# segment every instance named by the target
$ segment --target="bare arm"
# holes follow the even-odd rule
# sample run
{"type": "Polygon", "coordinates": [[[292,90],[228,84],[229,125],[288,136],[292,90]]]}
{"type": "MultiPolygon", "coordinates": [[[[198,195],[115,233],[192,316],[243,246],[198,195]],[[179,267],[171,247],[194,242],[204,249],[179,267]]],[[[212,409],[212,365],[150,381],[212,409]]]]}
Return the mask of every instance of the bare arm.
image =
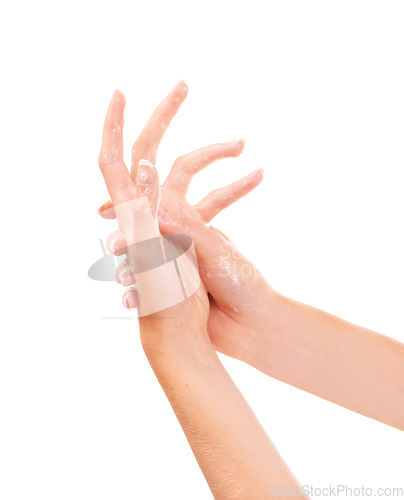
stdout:
{"type": "MultiPolygon", "coordinates": [[[[387,337],[354,325],[323,312],[281,296],[272,290],[251,262],[244,258],[224,235],[207,224],[216,214],[254,188],[262,179],[262,172],[256,172],[232,185],[214,191],[194,207],[185,198],[188,185],[194,174],[219,157],[236,156],[242,152],[243,143],[239,142],[212,145],[176,159],[165,182],[160,205],[159,223],[161,232],[181,232],[190,236],[195,244],[201,277],[211,297],[211,305],[208,324],[210,338],[219,351],[244,361],[274,377],[364,415],[404,430],[404,345],[387,337]]],[[[135,151],[139,154],[145,146],[143,138],[150,136],[156,145],[160,141],[163,128],[159,123],[168,123],[175,113],[184,97],[168,97],[156,111],[136,145],[135,151]]],[[[110,202],[103,207],[106,216],[114,217],[110,202]]],[[[135,178],[136,168],[131,175],[135,178]]]]}
{"type": "MultiPolygon", "coordinates": [[[[123,112],[126,98],[117,90],[113,95],[106,117],[99,163],[113,203],[120,230],[127,245],[127,267],[133,269],[132,278],[136,277],[140,332],[144,350],[173,408],[216,499],[235,498],[257,500],[268,498],[271,486],[279,488],[299,488],[298,484],[240,393],[221,364],[210,341],[207,330],[209,311],[209,301],[205,287],[200,283],[197,269],[186,266],[173,274],[168,273],[166,254],[161,250],[163,263],[152,268],[153,274],[138,267],[150,257],[150,252],[134,251],[136,242],[160,240],[157,221],[158,204],[160,189],[157,170],[154,166],[156,150],[160,137],[150,133],[150,122],[136,142],[132,152],[132,178],[123,162],[123,112]],[[168,308],[166,300],[172,300],[181,276],[183,296],[168,308]],[[184,294],[191,281],[200,284],[192,294],[184,294]]],[[[162,133],[161,122],[168,123],[185,95],[184,85],[179,83],[157,109],[151,120],[152,125],[157,120],[157,132],[162,133]]],[[[122,272],[122,280],[126,273],[122,272]]]]}
{"type": "Polygon", "coordinates": [[[259,500],[269,498],[271,486],[278,488],[301,488],[284,462],[247,403],[220,362],[213,348],[203,332],[181,331],[162,331],[160,327],[150,323],[145,317],[141,322],[141,337],[144,350],[157,377],[173,408],[203,473],[216,500],[221,499],[234,498],[259,500]]]}
{"type": "Polygon", "coordinates": [[[359,413],[404,430],[404,345],[398,341],[345,321],[325,312],[270,292],[267,309],[260,328],[258,328],[249,352],[245,352],[245,361],[266,373],[278,379],[359,413]]]}

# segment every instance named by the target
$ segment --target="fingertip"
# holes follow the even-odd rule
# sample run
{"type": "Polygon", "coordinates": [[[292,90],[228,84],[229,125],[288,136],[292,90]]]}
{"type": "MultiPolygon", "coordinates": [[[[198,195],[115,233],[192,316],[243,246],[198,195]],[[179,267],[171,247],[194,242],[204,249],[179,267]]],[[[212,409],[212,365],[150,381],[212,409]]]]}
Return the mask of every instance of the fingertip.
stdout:
{"type": "Polygon", "coordinates": [[[243,151],[245,146],[245,140],[243,139],[239,139],[232,141],[227,145],[231,148],[229,152],[232,156],[236,157],[240,155],[243,151]]]}
{"type": "Polygon", "coordinates": [[[126,100],[124,94],[118,89],[116,89],[113,94],[110,102],[109,109],[108,114],[109,112],[109,117],[111,121],[110,126],[116,128],[116,123],[114,122],[119,122],[120,124],[118,131],[121,131],[122,129],[126,100]]]}
{"type": "Polygon", "coordinates": [[[111,209],[106,209],[102,210],[100,209],[99,208],[98,213],[102,218],[107,219],[115,219],[115,214],[114,209],[110,208],[111,209]]]}
{"type": "Polygon", "coordinates": [[[98,214],[103,217],[103,213],[107,208],[105,203],[99,207],[98,210],[98,214]]]}
{"type": "Polygon", "coordinates": [[[120,256],[126,253],[126,243],[122,233],[118,230],[112,233],[107,237],[106,242],[106,247],[108,251],[116,256],[120,256]]]}
{"type": "Polygon", "coordinates": [[[132,288],[127,290],[126,290],[124,294],[123,295],[122,300],[124,307],[130,310],[132,309],[136,309],[138,307],[138,303],[136,294],[135,290],[132,288]]]}
{"type": "Polygon", "coordinates": [[[113,94],[113,100],[118,103],[120,103],[124,105],[126,103],[126,99],[125,96],[121,90],[117,89],[116,88],[113,94]]]}
{"type": "Polygon", "coordinates": [[[184,90],[188,90],[188,86],[184,79],[182,79],[179,83],[178,81],[178,85],[184,89],[184,90]]]}
{"type": "Polygon", "coordinates": [[[237,154],[241,154],[243,151],[245,147],[245,140],[242,138],[237,141],[237,142],[239,153],[237,154]]]}
{"type": "Polygon", "coordinates": [[[127,259],[124,259],[118,266],[116,270],[116,278],[117,282],[122,284],[123,286],[128,287],[134,285],[136,281],[131,267],[129,264],[127,259]]]}
{"type": "Polygon", "coordinates": [[[111,239],[109,235],[107,238],[106,247],[109,252],[114,254],[115,252],[115,248],[117,241],[118,240],[114,237],[112,238],[111,239]]]}
{"type": "Polygon", "coordinates": [[[244,179],[244,183],[250,185],[254,185],[255,188],[257,186],[262,182],[263,178],[264,171],[261,167],[260,169],[254,171],[247,175],[244,179]]]}
{"type": "Polygon", "coordinates": [[[133,274],[130,270],[124,270],[122,273],[122,270],[119,274],[119,277],[120,281],[123,286],[128,287],[134,285],[136,282],[135,278],[133,274]]]}
{"type": "Polygon", "coordinates": [[[184,80],[179,81],[175,87],[175,89],[179,94],[180,96],[184,98],[187,96],[188,90],[188,86],[184,80]]]}

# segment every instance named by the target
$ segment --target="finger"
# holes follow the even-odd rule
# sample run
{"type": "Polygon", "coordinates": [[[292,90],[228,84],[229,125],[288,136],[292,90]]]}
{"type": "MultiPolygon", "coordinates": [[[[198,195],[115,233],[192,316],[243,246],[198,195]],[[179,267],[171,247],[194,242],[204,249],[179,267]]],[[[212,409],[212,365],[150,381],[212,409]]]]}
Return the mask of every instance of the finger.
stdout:
{"type": "Polygon", "coordinates": [[[122,300],[124,306],[128,309],[133,309],[138,307],[138,301],[137,292],[135,288],[136,287],[130,287],[124,292],[122,300]]]}
{"type": "Polygon", "coordinates": [[[116,281],[126,287],[130,286],[134,284],[135,284],[135,278],[132,269],[129,264],[127,260],[126,259],[120,263],[117,268],[116,273],[116,281]]]}
{"type": "MultiPolygon", "coordinates": [[[[184,195],[193,175],[211,163],[219,159],[229,157],[236,157],[240,155],[244,148],[244,140],[240,140],[227,143],[217,144],[211,145],[197,150],[181,157],[176,160],[165,182],[165,185],[170,185],[171,188],[182,191],[184,195]],[[194,169],[188,167],[193,165],[194,169]]],[[[99,215],[106,219],[112,219],[116,218],[116,214],[112,202],[109,200],[101,206],[98,210],[99,215]]]]}
{"type": "MultiPolygon", "coordinates": [[[[147,196],[153,215],[156,215],[160,194],[159,179],[157,170],[149,161],[142,159],[139,163],[135,180],[135,185],[138,196],[147,196]]],[[[116,219],[116,212],[113,203],[109,200],[101,206],[98,210],[100,216],[106,219],[116,219]]]]}
{"type": "Polygon", "coordinates": [[[116,218],[116,214],[112,201],[109,200],[101,206],[98,210],[98,214],[105,219],[114,219],[116,218]]]}
{"type": "Polygon", "coordinates": [[[263,170],[260,169],[225,187],[215,190],[210,193],[200,202],[195,207],[195,208],[207,223],[208,222],[213,219],[216,215],[251,191],[260,184],[263,178],[263,170]]]}
{"type": "Polygon", "coordinates": [[[184,81],[178,83],[156,109],[147,123],[145,127],[133,146],[132,151],[132,166],[131,173],[132,179],[136,179],[138,165],[140,160],[144,159],[155,165],[157,150],[165,131],[173,118],[178,111],[187,94],[188,88],[184,81]]]}
{"type": "Polygon", "coordinates": [[[194,175],[210,164],[219,159],[239,156],[243,151],[245,143],[243,139],[231,142],[214,144],[197,150],[178,158],[174,163],[172,168],[165,182],[166,185],[184,195],[186,194],[188,187],[194,175]]]}
{"type": "Polygon", "coordinates": [[[133,247],[136,243],[159,236],[158,220],[156,216],[158,207],[160,192],[157,170],[153,167],[146,165],[140,164],[137,175],[136,182],[132,183],[135,191],[135,197],[128,202],[120,204],[114,204],[115,214],[116,212],[120,232],[122,233],[125,238],[129,263],[135,268],[137,255],[133,247]]]}
{"type": "Polygon", "coordinates": [[[101,148],[99,158],[99,165],[112,200],[116,203],[124,202],[132,193],[130,187],[130,175],[123,161],[123,134],[125,99],[124,95],[117,89],[113,95],[109,105],[104,124],[101,148]]]}
{"type": "Polygon", "coordinates": [[[153,165],[153,164],[144,159],[139,162],[137,170],[135,185],[139,196],[146,196],[153,216],[156,217],[160,196],[160,191],[159,178],[157,170],[153,165]]]}
{"type": "MultiPolygon", "coordinates": [[[[114,206],[110,200],[105,203],[98,209],[98,213],[102,218],[107,219],[116,219],[116,212],[114,206]]],[[[152,178],[149,187],[146,183],[146,180],[144,176],[138,175],[143,179],[139,179],[139,189],[138,194],[142,195],[141,193],[145,194],[146,190],[149,195],[148,187],[151,193],[154,186],[158,184],[158,178],[155,178],[156,175],[158,175],[157,171],[153,171],[152,178]]],[[[158,199],[158,192],[153,198],[153,202],[151,204],[153,207],[158,199]]]]}
{"type": "Polygon", "coordinates": [[[126,242],[124,236],[118,229],[110,234],[107,238],[106,243],[107,250],[112,253],[116,256],[120,256],[126,253],[126,242]]]}

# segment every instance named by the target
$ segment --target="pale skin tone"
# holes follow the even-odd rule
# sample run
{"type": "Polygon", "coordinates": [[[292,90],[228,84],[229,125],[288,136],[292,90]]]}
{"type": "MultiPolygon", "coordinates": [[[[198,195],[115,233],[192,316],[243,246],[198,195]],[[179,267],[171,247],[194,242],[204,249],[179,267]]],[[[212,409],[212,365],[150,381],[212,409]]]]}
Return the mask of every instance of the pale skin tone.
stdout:
{"type": "MultiPolygon", "coordinates": [[[[208,335],[209,301],[206,289],[202,283],[197,291],[189,298],[175,306],[139,319],[140,334],[143,347],[151,366],[171,404],[213,494],[216,499],[238,498],[259,500],[267,498],[272,484],[284,490],[288,488],[300,488],[299,484],[284,462],[252,411],[220,362],[208,335]]],[[[125,97],[117,90],[113,95],[106,117],[99,162],[113,205],[118,207],[147,196],[153,215],[157,215],[160,191],[157,170],[150,166],[138,164],[141,159],[155,164],[156,136],[145,129],[133,148],[133,161],[130,175],[123,162],[123,145],[122,134],[125,97]]],[[[166,124],[174,114],[186,92],[185,84],[179,83],[162,106],[163,117],[159,117],[159,124],[164,119],[166,124]]],[[[121,230],[124,226],[118,209],[118,223],[121,230]]]]}
{"type": "MultiPolygon", "coordinates": [[[[193,297],[173,309],[170,320],[158,314],[140,319],[140,331],[143,345],[152,367],[169,399],[206,478],[216,498],[245,498],[267,498],[270,483],[294,488],[298,485],[218,360],[215,349],[249,364],[276,378],[362,414],[404,431],[404,345],[390,338],[346,322],[329,314],[281,296],[270,287],[256,268],[238,252],[226,236],[208,224],[215,215],[256,187],[262,180],[262,171],[257,171],[227,187],[212,192],[196,206],[190,205],[185,198],[188,186],[194,174],[219,158],[239,156],[244,148],[243,140],[206,147],[177,159],[161,189],[161,198],[158,210],[158,173],[153,169],[150,199],[161,233],[183,233],[191,237],[195,246],[203,285],[193,297]],[[240,433],[247,438],[240,444],[240,433]]],[[[181,81],[157,108],[133,147],[131,173],[123,165],[122,140],[124,97],[119,91],[115,92],[107,114],[100,157],[100,166],[112,200],[101,207],[100,214],[108,219],[115,216],[113,207],[143,193],[137,182],[139,160],[146,159],[155,165],[158,146],[166,129],[186,97],[188,87],[181,81]]],[[[117,255],[125,254],[126,240],[118,230],[109,237],[108,246],[117,255]]],[[[127,287],[135,282],[130,267],[124,265],[118,270],[117,280],[127,287]]],[[[136,292],[128,289],[123,297],[125,305],[132,308],[137,306],[136,292]]]]}
{"type": "MultiPolygon", "coordinates": [[[[332,315],[282,296],[269,286],[256,268],[236,250],[233,244],[219,231],[207,225],[216,214],[249,192],[262,181],[262,172],[258,171],[228,187],[213,192],[195,206],[190,205],[185,198],[186,190],[193,175],[208,164],[220,158],[239,155],[243,148],[243,141],[214,145],[181,157],[175,162],[161,192],[159,224],[162,232],[183,232],[192,238],[196,247],[201,277],[211,297],[208,324],[209,337],[218,351],[246,362],[271,376],[359,413],[404,430],[404,345],[388,337],[344,321],[332,315]]],[[[135,145],[140,152],[145,136],[153,145],[151,158],[155,161],[156,149],[162,138],[161,121],[169,124],[186,96],[186,92],[178,96],[174,90],[157,109],[135,145]]],[[[118,232],[111,236],[112,251],[118,255],[125,252],[125,241],[118,232]]],[[[136,298],[133,291],[124,295],[126,305],[136,307],[136,298]]],[[[113,218],[113,210],[108,203],[99,209],[102,215],[113,218]]],[[[133,282],[131,276],[122,283],[127,286],[133,282]]]]}

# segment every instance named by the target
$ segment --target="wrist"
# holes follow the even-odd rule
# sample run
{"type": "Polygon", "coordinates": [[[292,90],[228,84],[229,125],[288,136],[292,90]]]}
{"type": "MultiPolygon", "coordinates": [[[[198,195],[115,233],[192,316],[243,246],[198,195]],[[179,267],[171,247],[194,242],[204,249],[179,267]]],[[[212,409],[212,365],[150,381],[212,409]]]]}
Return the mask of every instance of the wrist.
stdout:
{"type": "Polygon", "coordinates": [[[174,320],[170,320],[157,318],[150,316],[139,319],[140,337],[143,349],[148,358],[153,357],[182,356],[186,356],[189,352],[197,350],[209,354],[216,353],[209,339],[206,327],[204,328],[191,322],[185,323],[174,320]]]}
{"type": "Polygon", "coordinates": [[[256,313],[257,321],[253,328],[250,332],[247,347],[244,351],[242,360],[248,364],[268,374],[276,371],[277,364],[282,360],[284,347],[284,343],[282,337],[282,321],[284,321],[282,309],[285,310],[285,304],[289,299],[281,295],[269,286],[267,288],[261,296],[263,297],[262,306],[256,313]]]}

